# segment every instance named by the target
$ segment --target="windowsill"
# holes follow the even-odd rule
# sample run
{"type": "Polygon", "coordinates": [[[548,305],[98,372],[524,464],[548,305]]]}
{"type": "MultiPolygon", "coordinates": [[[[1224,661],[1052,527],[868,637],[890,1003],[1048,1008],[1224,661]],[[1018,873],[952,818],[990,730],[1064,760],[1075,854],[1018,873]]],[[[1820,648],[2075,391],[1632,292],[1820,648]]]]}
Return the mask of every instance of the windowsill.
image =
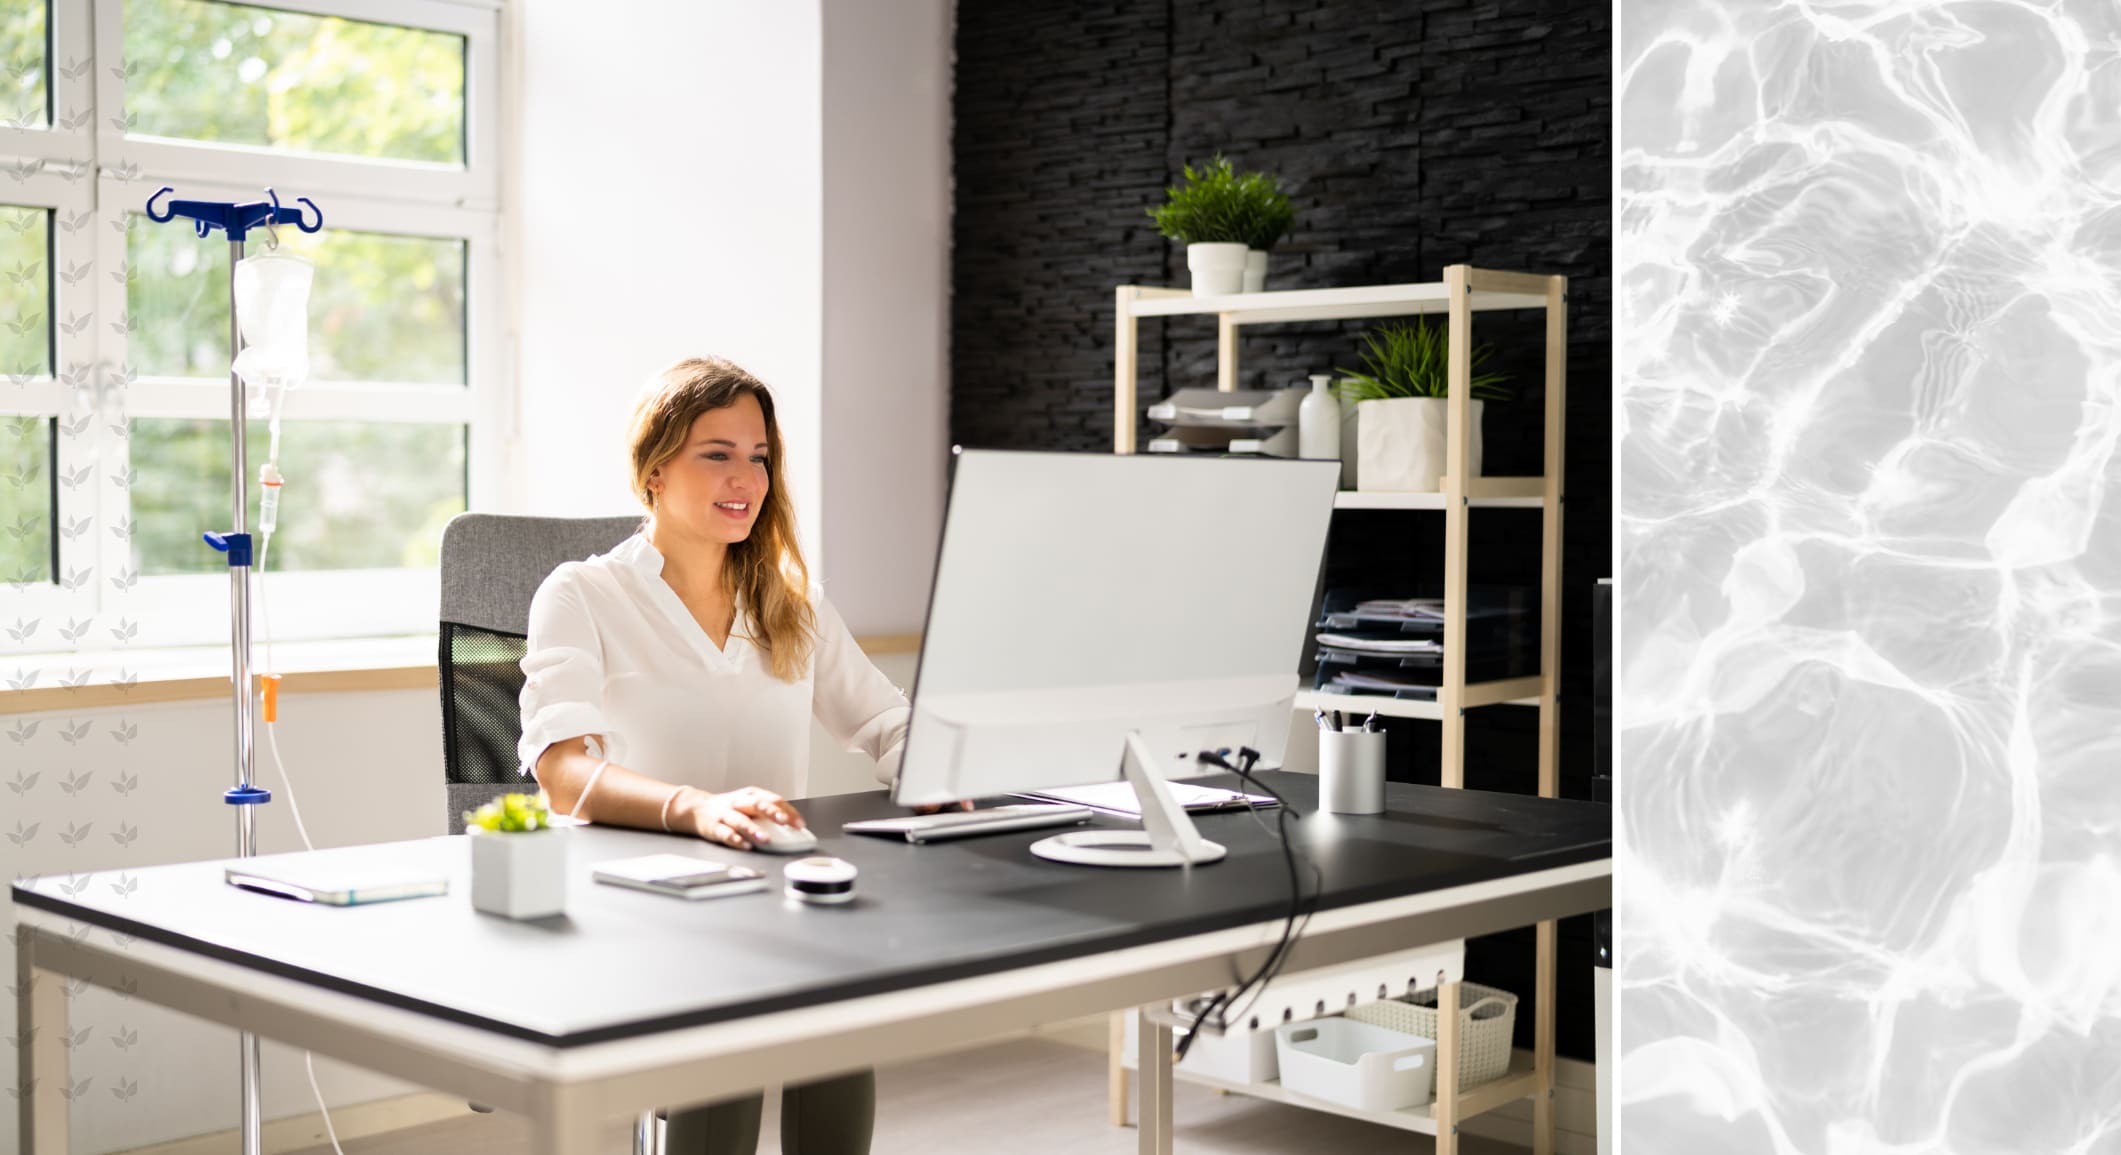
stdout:
{"type": "MultiPolygon", "coordinates": [[[[232,676],[229,646],[214,646],[35,654],[0,659],[0,715],[227,697],[232,676]]],[[[432,635],[284,642],[273,645],[274,672],[283,675],[282,692],[304,692],[434,688],[438,637],[432,635]]],[[[253,648],[254,673],[265,672],[264,646],[253,648]]]]}
{"type": "MultiPolygon", "coordinates": [[[[0,715],[6,715],[229,697],[231,676],[229,647],[213,646],[0,656],[0,715]]],[[[273,654],[283,693],[435,689],[438,636],[426,635],[274,643],[273,654]]],[[[919,635],[881,635],[856,639],[867,654],[919,652],[919,635]]],[[[254,648],[254,673],[264,672],[264,647],[254,648]]]]}

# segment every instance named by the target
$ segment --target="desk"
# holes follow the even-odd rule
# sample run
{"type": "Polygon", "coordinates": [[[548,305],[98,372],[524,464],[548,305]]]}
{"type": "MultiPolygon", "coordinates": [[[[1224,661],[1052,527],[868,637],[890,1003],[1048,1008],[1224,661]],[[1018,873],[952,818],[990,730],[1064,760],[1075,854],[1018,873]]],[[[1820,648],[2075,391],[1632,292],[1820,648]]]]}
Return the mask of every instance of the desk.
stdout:
{"type": "MultiPolygon", "coordinates": [[[[19,1070],[36,1081],[21,1102],[24,1155],[66,1151],[65,979],[80,980],[531,1118],[539,1155],[618,1149],[638,1111],[705,1101],[946,1051],[1046,1023],[1160,1001],[1225,984],[1266,957],[1286,905],[1286,873],[1276,841],[1245,813],[1201,817],[1201,833],[1229,847],[1226,861],[1188,871],[1111,871],[1049,863],[1028,854],[1036,831],[922,846],[833,834],[844,821],[899,812],[879,793],[820,798],[802,804],[825,852],[856,862],[862,872],[856,903],[840,908],[788,904],[775,892],[690,903],[590,882],[589,862],[668,849],[779,870],[777,860],[642,832],[592,828],[570,832],[573,879],[567,915],[522,923],[480,915],[469,908],[469,849],[461,836],[315,852],[318,859],[411,866],[450,877],[447,897],[345,909],[307,906],[226,887],[220,861],[127,871],[136,886],[122,894],[104,874],[16,884],[19,1070]],[[84,926],[138,937],[122,948],[84,926]]],[[[1327,886],[1290,970],[1332,965],[1610,906],[1610,809],[1593,803],[1394,785],[1383,816],[1315,816],[1315,778],[1276,774],[1267,777],[1306,817],[1293,825],[1305,852],[1323,867],[1327,886]]],[[[1169,1079],[1142,1078],[1142,1150],[1170,1150],[1169,1079]]]]}

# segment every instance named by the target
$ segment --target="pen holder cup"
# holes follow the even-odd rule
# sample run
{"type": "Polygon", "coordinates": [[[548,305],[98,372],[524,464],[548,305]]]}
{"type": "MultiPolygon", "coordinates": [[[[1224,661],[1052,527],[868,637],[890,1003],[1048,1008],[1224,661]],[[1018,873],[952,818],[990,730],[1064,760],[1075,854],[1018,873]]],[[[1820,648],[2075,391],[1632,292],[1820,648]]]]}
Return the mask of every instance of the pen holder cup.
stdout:
{"type": "Polygon", "coordinates": [[[1319,767],[1321,810],[1343,814],[1376,814],[1383,812],[1386,759],[1386,733],[1382,731],[1343,731],[1321,730],[1319,734],[1319,767]]]}

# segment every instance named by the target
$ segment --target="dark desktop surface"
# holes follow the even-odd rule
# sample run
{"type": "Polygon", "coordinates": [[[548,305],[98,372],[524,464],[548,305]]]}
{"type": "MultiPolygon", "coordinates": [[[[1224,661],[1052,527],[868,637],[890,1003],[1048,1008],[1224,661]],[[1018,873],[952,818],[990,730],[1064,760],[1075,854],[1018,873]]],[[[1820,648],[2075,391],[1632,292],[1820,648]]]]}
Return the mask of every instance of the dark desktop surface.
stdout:
{"type": "MultiPolygon", "coordinates": [[[[1015,832],[921,845],[838,832],[842,822],[905,813],[878,791],[799,802],[823,853],[849,860],[861,870],[854,902],[844,907],[804,907],[781,897],[778,877],[787,860],[648,832],[589,827],[569,831],[572,881],[566,915],[516,922],[471,910],[468,839],[441,838],[246,860],[256,869],[291,860],[351,868],[409,868],[449,878],[447,896],[345,908],[313,906],[236,889],[222,881],[227,859],[126,871],[128,890],[111,873],[17,883],[14,901],[92,925],[498,1033],[560,1046],[581,1045],[902,990],[1279,919],[1288,907],[1287,871],[1270,812],[1197,815],[1200,832],[1230,850],[1225,861],[1193,869],[1120,870],[1047,863],[1027,848],[1054,830],[1015,832]],[[592,882],[588,867],[600,861],[661,851],[762,868],[775,882],[770,891],[692,902],[592,882]]],[[[1289,824],[1300,849],[1325,875],[1321,911],[1610,858],[1610,809],[1584,802],[1391,783],[1386,813],[1372,816],[1315,815],[1316,778],[1269,772],[1261,776],[1305,817],[1289,824]]],[[[1096,825],[1127,828],[1124,820],[1099,817],[1096,825]]]]}

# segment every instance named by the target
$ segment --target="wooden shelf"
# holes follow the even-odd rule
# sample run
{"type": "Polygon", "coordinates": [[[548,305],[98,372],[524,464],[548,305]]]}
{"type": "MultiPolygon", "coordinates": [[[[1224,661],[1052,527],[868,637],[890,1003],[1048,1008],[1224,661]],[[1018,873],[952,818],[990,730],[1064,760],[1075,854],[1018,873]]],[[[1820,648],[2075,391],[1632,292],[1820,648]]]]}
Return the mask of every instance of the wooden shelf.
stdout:
{"type": "MultiPolygon", "coordinates": [[[[1541,508],[1544,504],[1544,478],[1476,478],[1469,503],[1476,508],[1541,508]]],[[[1416,493],[1341,491],[1335,495],[1335,509],[1398,510],[1427,510],[1440,511],[1446,508],[1445,496],[1442,492],[1416,493]]]]}
{"type": "MultiPolygon", "coordinates": [[[[1234,1083],[1197,1074],[1175,1065],[1172,1072],[1174,1080],[1275,1102],[1279,1102],[1418,1133],[1436,1135],[1433,1103],[1398,1111],[1368,1111],[1291,1091],[1277,1080],[1260,1083],[1234,1083]]],[[[1460,1119],[1466,1119],[1535,1094],[1540,1086],[1532,1054],[1513,1050],[1509,1074],[1460,1091],[1460,1119]]]]}
{"type": "MultiPolygon", "coordinates": [[[[1115,290],[1113,452],[1128,455],[1138,450],[1140,318],[1212,315],[1217,325],[1217,388],[1227,391],[1238,387],[1243,325],[1437,314],[1446,321],[1449,341],[1449,379],[1462,386],[1471,380],[1473,314],[1498,310],[1542,309],[1545,334],[1542,476],[1484,478],[1456,472],[1438,482],[1466,498],[1461,504],[1439,493],[1338,493],[1335,509],[1438,511],[1444,515],[1442,561],[1446,646],[1464,646],[1469,588],[1470,508],[1480,507],[1539,509],[1540,676],[1481,682],[1465,682],[1463,668],[1444,667],[1455,708],[1447,718],[1440,702],[1299,690],[1293,702],[1297,710],[1331,709],[1358,720],[1370,713],[1438,722],[1440,781],[1445,788],[1463,786],[1467,709],[1504,704],[1538,707],[1538,794],[1558,796],[1559,710],[1551,692],[1559,670],[1561,599],[1561,528],[1565,422],[1567,286],[1565,278],[1452,264],[1440,282],[1267,292],[1194,298],[1186,289],[1122,285],[1115,290]]],[[[1557,924],[1543,920],[1536,925],[1533,1044],[1552,1069],[1557,924]]],[[[1432,1108],[1390,1113],[1364,1113],[1288,1092],[1276,1084],[1230,1086],[1177,1069],[1175,1078],[1435,1135],[1432,1108]]],[[[1548,1087],[1529,1059],[1513,1056],[1511,1074],[1459,1094],[1454,1110],[1464,1119],[1548,1087]]],[[[1470,388],[1454,388],[1449,399],[1457,440],[1444,467],[1462,470],[1470,454],[1470,388]]],[[[1114,1123],[1125,1123],[1125,1078],[1117,1054],[1110,1057],[1110,1106],[1114,1123]]],[[[1456,1134],[1436,1136],[1439,1155],[1457,1155],[1456,1134]]],[[[1543,1114],[1542,1147],[1552,1143],[1552,1113],[1543,1114]]]]}
{"type": "MultiPolygon", "coordinates": [[[[1125,285],[1141,294],[1130,303],[1130,313],[1137,317],[1198,315],[1217,315],[1237,325],[1351,319],[1442,313],[1449,308],[1450,288],[1444,282],[1325,289],[1273,291],[1196,298],[1185,291],[1125,285]]],[[[1470,295],[1473,311],[1544,309],[1548,302],[1544,292],[1495,291],[1475,289],[1470,295]]]]}

